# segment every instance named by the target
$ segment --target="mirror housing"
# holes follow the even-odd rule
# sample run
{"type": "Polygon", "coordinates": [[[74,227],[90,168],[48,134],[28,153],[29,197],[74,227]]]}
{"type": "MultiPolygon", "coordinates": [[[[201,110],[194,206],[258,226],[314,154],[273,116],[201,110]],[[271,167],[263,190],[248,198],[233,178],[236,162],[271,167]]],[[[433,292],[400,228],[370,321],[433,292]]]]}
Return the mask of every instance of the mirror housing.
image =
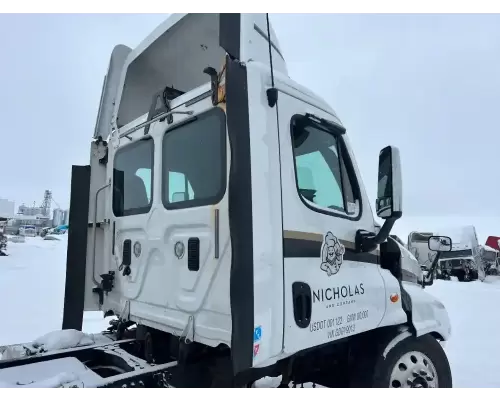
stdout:
{"type": "Polygon", "coordinates": [[[378,180],[378,184],[376,204],[376,210],[377,216],[383,219],[399,219],[402,215],[402,180],[400,156],[398,148],[393,146],[387,146],[380,151],[379,157],[378,180]]]}
{"type": "Polygon", "coordinates": [[[444,236],[430,236],[428,239],[428,246],[429,250],[439,252],[447,251],[451,251],[452,249],[452,241],[450,237],[444,236]]]}
{"type": "Polygon", "coordinates": [[[402,216],[402,183],[400,157],[398,148],[391,146],[387,146],[381,150],[379,155],[378,190],[378,194],[376,202],[376,210],[377,216],[385,220],[383,224],[376,233],[360,230],[356,231],[355,244],[356,252],[369,252],[375,250],[379,244],[383,243],[389,236],[395,221],[402,216]]]}
{"type": "Polygon", "coordinates": [[[440,258],[441,253],[445,251],[452,251],[452,238],[445,236],[430,236],[428,239],[428,248],[432,251],[436,251],[436,254],[428,271],[427,276],[424,276],[422,283],[422,287],[431,286],[434,281],[435,272],[440,258]]]}

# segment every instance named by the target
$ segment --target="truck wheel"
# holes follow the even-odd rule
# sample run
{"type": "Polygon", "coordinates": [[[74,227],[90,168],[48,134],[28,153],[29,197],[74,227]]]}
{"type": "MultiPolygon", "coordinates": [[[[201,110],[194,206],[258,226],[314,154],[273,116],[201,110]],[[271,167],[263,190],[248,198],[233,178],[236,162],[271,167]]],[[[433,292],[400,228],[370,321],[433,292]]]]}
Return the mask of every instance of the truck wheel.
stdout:
{"type": "Polygon", "coordinates": [[[452,388],[452,378],[449,363],[445,353],[441,345],[430,335],[425,335],[421,337],[415,337],[411,336],[403,340],[390,350],[385,358],[381,354],[375,365],[375,373],[372,387],[399,388],[452,388]]]}

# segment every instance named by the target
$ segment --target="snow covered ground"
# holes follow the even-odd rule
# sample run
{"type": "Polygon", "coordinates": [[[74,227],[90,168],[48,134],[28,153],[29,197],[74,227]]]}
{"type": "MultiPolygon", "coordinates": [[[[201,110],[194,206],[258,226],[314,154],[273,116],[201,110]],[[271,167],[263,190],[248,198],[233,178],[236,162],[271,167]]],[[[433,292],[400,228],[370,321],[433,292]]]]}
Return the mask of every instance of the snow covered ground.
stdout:
{"type": "Polygon", "coordinates": [[[478,281],[466,283],[461,283],[457,281],[446,281],[438,280],[431,286],[425,289],[441,300],[445,306],[449,314],[452,326],[452,338],[446,345],[446,351],[451,365],[454,387],[467,387],[476,388],[481,387],[496,388],[500,387],[500,342],[497,338],[500,333],[500,279],[488,276],[485,282],[478,281]]]}
{"type": "MultiPolygon", "coordinates": [[[[44,240],[39,237],[27,237],[25,243],[13,243],[9,241],[7,250],[9,256],[0,258],[0,345],[29,342],[50,331],[61,329],[62,323],[65,283],[67,235],[59,235],[60,241],[54,240],[44,240]]],[[[83,332],[94,333],[105,329],[108,325],[99,312],[92,312],[84,314],[83,332]]]]}
{"type": "MultiPolygon", "coordinates": [[[[0,257],[0,345],[29,342],[47,333],[61,328],[62,319],[66,261],[66,236],[61,236],[62,241],[50,241],[39,238],[27,238],[25,243],[8,243],[8,257],[0,257]]],[[[441,300],[448,310],[452,324],[452,339],[445,346],[450,361],[455,387],[500,387],[500,343],[497,344],[496,334],[500,334],[500,316],[497,312],[500,302],[500,279],[489,279],[485,282],[462,283],[451,281],[436,281],[433,286],[425,288],[441,300]]],[[[83,331],[90,333],[99,332],[107,327],[107,323],[99,313],[85,313],[83,331]]]]}

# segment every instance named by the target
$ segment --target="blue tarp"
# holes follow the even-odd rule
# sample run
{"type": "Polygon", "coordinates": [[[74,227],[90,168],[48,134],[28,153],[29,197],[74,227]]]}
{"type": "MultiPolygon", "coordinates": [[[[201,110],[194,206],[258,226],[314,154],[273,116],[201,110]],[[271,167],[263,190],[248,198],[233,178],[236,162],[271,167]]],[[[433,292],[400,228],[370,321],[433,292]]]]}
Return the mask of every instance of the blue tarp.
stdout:
{"type": "Polygon", "coordinates": [[[68,230],[68,225],[60,225],[53,229],[57,232],[59,232],[68,230]]]}

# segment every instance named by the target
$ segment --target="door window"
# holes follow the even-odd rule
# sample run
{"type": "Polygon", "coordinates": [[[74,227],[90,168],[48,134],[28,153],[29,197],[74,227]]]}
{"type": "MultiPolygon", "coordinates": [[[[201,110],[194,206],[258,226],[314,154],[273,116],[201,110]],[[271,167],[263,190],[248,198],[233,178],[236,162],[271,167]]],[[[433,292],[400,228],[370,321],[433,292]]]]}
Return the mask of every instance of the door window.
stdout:
{"type": "Polygon", "coordinates": [[[359,200],[359,190],[355,180],[352,166],[340,134],[333,131],[330,125],[321,125],[305,117],[296,117],[292,123],[292,138],[297,184],[300,197],[307,205],[312,207],[346,214],[351,217],[355,217],[360,213],[359,200]]]}

